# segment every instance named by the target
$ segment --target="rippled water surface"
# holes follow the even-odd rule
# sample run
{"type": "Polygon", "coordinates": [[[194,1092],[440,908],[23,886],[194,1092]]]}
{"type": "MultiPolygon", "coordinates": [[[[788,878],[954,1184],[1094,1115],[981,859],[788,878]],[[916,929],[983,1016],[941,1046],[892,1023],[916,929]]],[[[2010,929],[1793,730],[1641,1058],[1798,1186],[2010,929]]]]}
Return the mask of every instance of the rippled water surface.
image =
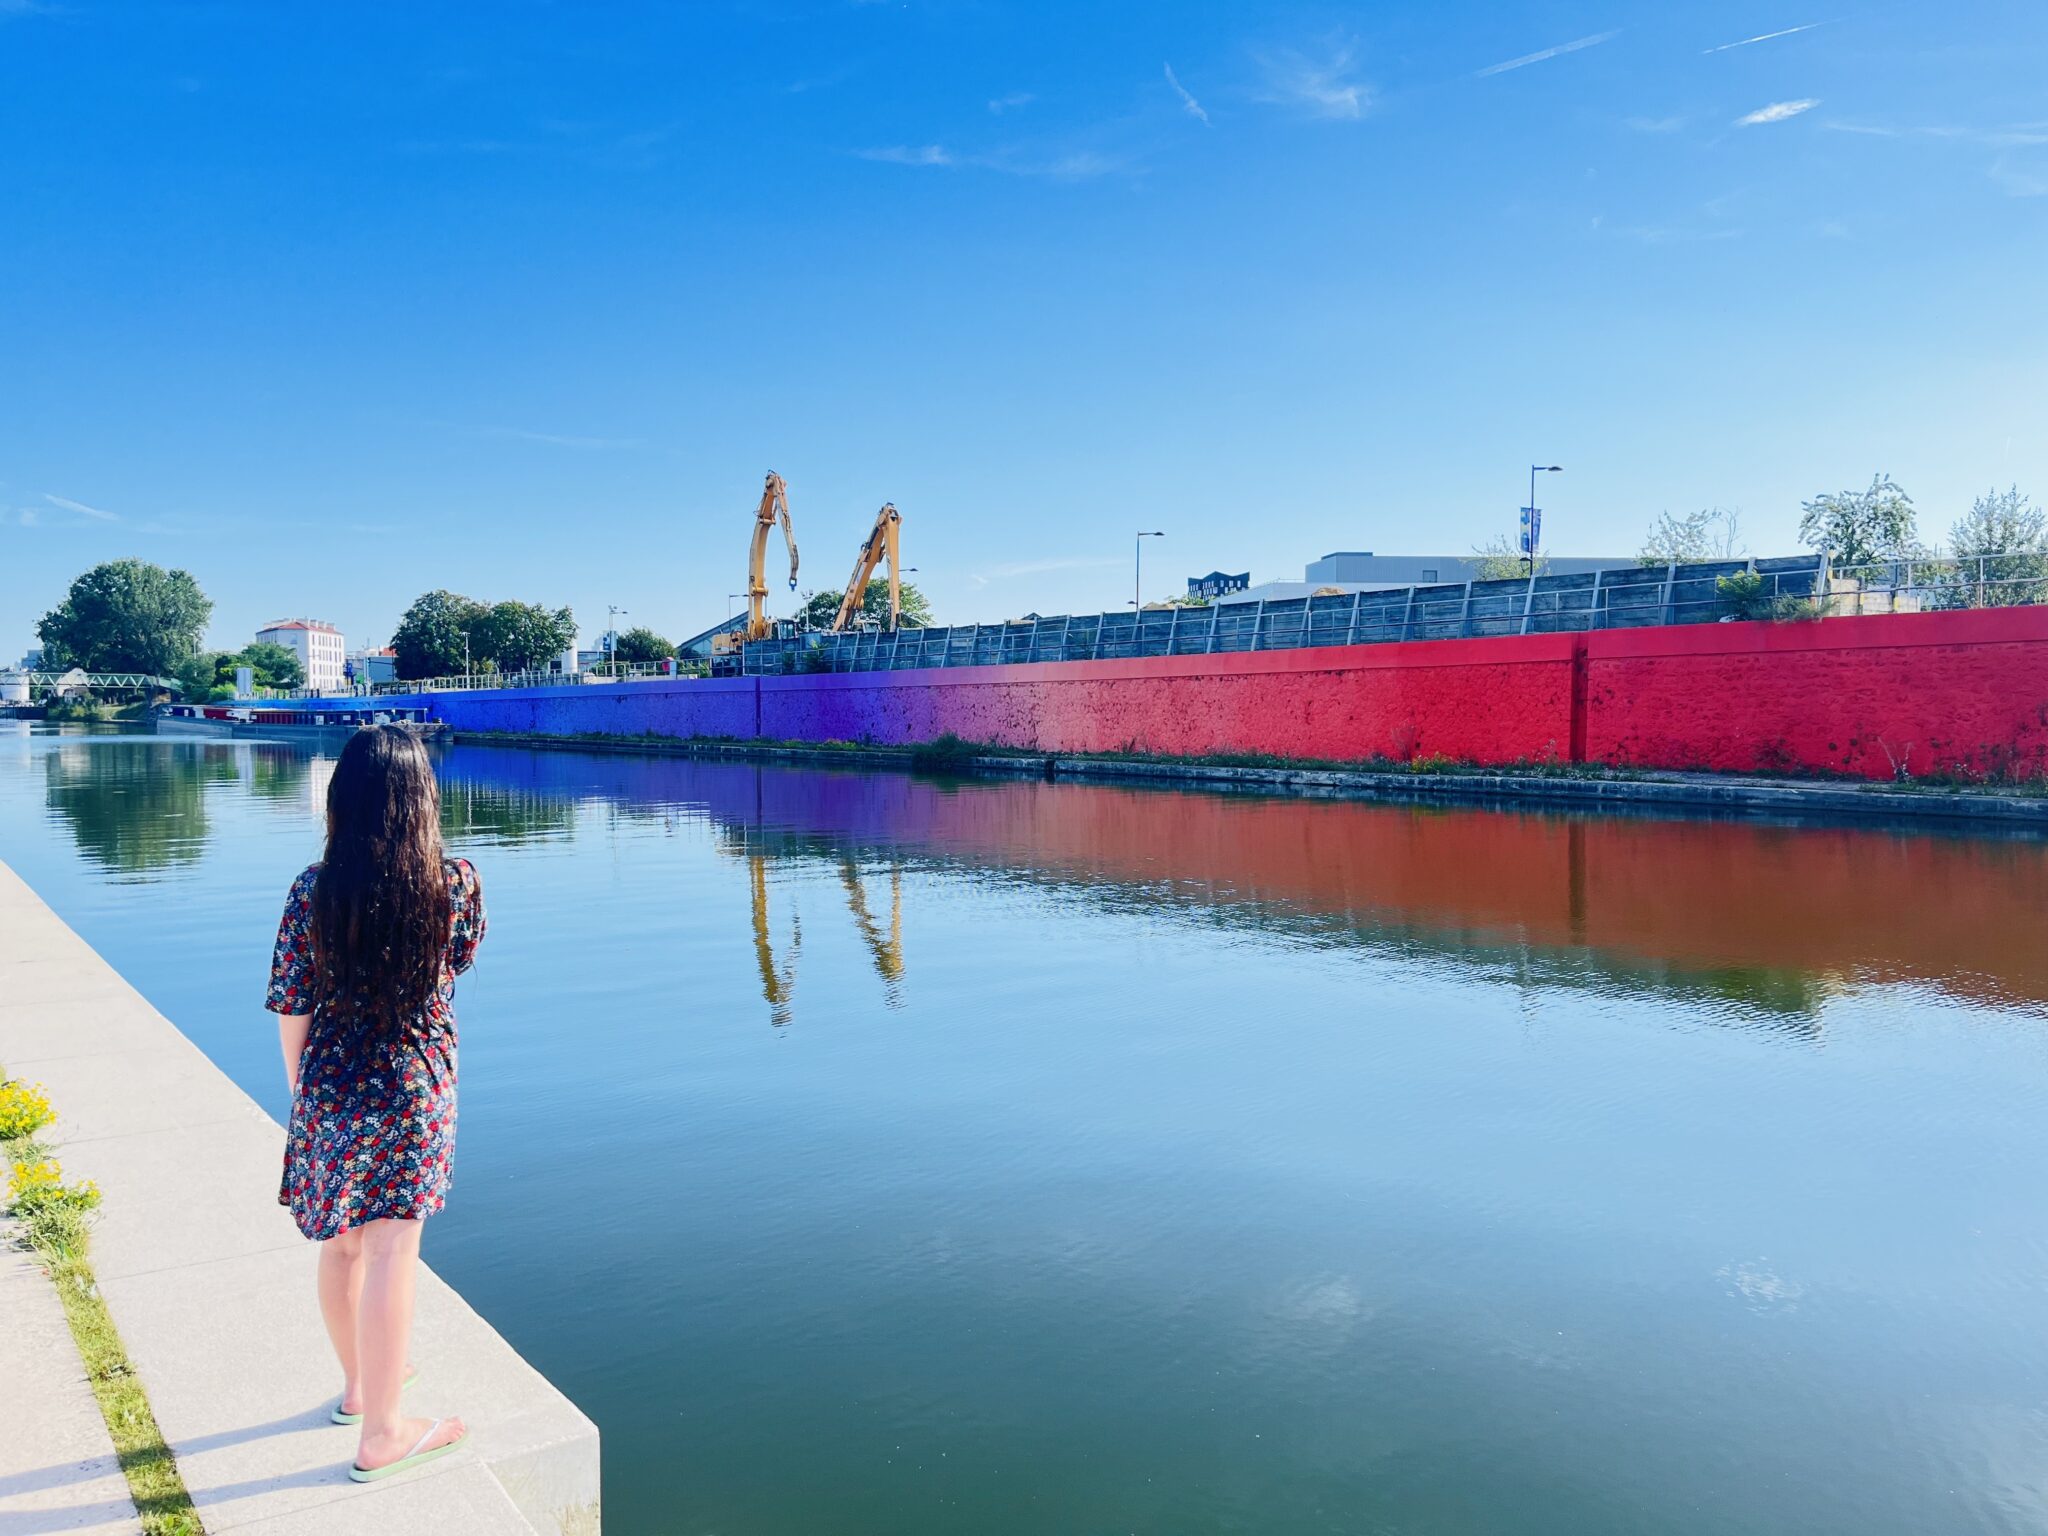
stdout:
{"type": "MultiPolygon", "coordinates": [[[[484,872],[493,929],[461,992],[464,1122],[451,1207],[429,1227],[429,1259],[604,1429],[607,1529],[628,1533],[1501,1533],[2015,1532],[2048,1530],[2048,1098],[2048,847],[2030,840],[1337,804],[461,747],[440,753],[449,840],[484,872]]],[[[0,736],[0,855],[274,1114],[284,1111],[262,981],[283,891],[316,850],[327,761],[292,748],[27,733],[0,736]]]]}

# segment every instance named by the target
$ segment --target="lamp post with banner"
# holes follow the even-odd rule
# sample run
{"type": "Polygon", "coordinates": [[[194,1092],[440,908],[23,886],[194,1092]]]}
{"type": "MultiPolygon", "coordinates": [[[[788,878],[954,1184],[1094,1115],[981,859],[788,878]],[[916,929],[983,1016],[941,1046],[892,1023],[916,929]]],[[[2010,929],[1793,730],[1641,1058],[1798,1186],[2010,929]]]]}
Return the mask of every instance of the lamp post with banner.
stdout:
{"type": "Polygon", "coordinates": [[[1532,465],[1530,469],[1530,491],[1528,504],[1520,508],[1520,548],[1525,557],[1528,573],[1533,579],[1534,573],[1534,559],[1541,545],[1541,508],[1537,505],[1536,488],[1536,474],[1543,472],[1562,472],[1562,465],[1532,465]]]}

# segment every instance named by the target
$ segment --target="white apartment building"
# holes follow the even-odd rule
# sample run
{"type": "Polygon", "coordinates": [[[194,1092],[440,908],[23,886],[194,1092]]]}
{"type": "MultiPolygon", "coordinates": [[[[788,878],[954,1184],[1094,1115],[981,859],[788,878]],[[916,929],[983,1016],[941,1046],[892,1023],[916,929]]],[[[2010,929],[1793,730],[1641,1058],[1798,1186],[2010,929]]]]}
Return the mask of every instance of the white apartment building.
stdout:
{"type": "Polygon", "coordinates": [[[315,620],[295,619],[277,622],[258,631],[256,640],[281,645],[295,652],[305,673],[307,689],[323,694],[340,692],[344,686],[345,645],[341,632],[330,624],[315,620]]]}

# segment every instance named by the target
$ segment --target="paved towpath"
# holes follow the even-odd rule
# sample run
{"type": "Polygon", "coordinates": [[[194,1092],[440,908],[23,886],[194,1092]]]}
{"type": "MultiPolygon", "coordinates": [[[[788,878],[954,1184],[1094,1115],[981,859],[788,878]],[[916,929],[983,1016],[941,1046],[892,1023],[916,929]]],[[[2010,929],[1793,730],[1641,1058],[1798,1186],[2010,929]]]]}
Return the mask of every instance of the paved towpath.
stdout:
{"type": "MultiPolygon", "coordinates": [[[[357,1433],[327,1420],[340,1383],[314,1303],[314,1253],[276,1202],[283,1131],[41,901],[10,869],[0,863],[0,1063],[12,1075],[44,1083],[60,1117],[49,1134],[69,1176],[94,1178],[105,1194],[91,1253],[101,1288],[208,1532],[303,1536],[412,1532],[584,1536],[597,1531],[597,1429],[430,1270],[422,1270],[413,1350],[424,1376],[407,1401],[413,1413],[461,1412],[471,1427],[471,1445],[417,1472],[379,1484],[356,1485],[345,1476],[357,1433]]],[[[107,1451],[105,1434],[42,1443],[15,1435],[0,1416],[0,1536],[74,1529],[134,1529],[116,1524],[65,1526],[21,1500],[52,1499],[46,1488],[75,1466],[81,1475],[55,1503],[83,1509],[106,1493],[92,1458],[107,1451]]],[[[13,1327],[40,1305],[11,1288],[41,1274],[0,1271],[0,1327],[11,1351],[36,1357],[27,1379],[54,1384],[81,1371],[63,1324],[13,1327]]],[[[0,1353],[1,1404],[12,1392],[17,1362],[0,1353]]],[[[51,1384],[53,1416],[72,1399],[51,1384]]]]}
{"type": "MultiPolygon", "coordinates": [[[[57,1294],[31,1255],[0,1247],[0,1402],[0,1536],[48,1532],[83,1532],[106,1536],[132,1536],[141,1528],[104,1421],[87,1381],[57,1294]]],[[[7,1241],[7,1223],[0,1221],[0,1244],[7,1241]]]]}

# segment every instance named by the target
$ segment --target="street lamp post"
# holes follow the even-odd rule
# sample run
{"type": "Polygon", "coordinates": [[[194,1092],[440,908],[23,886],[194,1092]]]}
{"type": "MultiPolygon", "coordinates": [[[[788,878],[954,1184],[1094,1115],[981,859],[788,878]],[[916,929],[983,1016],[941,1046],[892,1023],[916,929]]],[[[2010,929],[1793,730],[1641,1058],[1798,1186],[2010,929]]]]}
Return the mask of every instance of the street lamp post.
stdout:
{"type": "Polygon", "coordinates": [[[627,613],[624,608],[614,605],[608,605],[609,620],[606,641],[609,668],[613,677],[617,676],[616,648],[617,642],[616,618],[627,613]]]}
{"type": "Polygon", "coordinates": [[[470,643],[470,636],[468,631],[462,631],[461,633],[464,644],[465,657],[464,662],[464,675],[466,684],[471,672],[470,643]]]}
{"type": "Polygon", "coordinates": [[[1532,579],[1534,574],[1533,563],[1540,535],[1540,524],[1536,498],[1536,475],[1541,472],[1562,472],[1562,466],[1554,465],[1545,466],[1532,464],[1530,471],[1530,494],[1527,506],[1528,528],[1525,551],[1528,572],[1532,579]]]}
{"type": "Polygon", "coordinates": [[[1164,537],[1163,531],[1138,531],[1134,541],[1135,556],[1134,567],[1134,614],[1142,614],[1142,540],[1147,537],[1164,537]]]}

